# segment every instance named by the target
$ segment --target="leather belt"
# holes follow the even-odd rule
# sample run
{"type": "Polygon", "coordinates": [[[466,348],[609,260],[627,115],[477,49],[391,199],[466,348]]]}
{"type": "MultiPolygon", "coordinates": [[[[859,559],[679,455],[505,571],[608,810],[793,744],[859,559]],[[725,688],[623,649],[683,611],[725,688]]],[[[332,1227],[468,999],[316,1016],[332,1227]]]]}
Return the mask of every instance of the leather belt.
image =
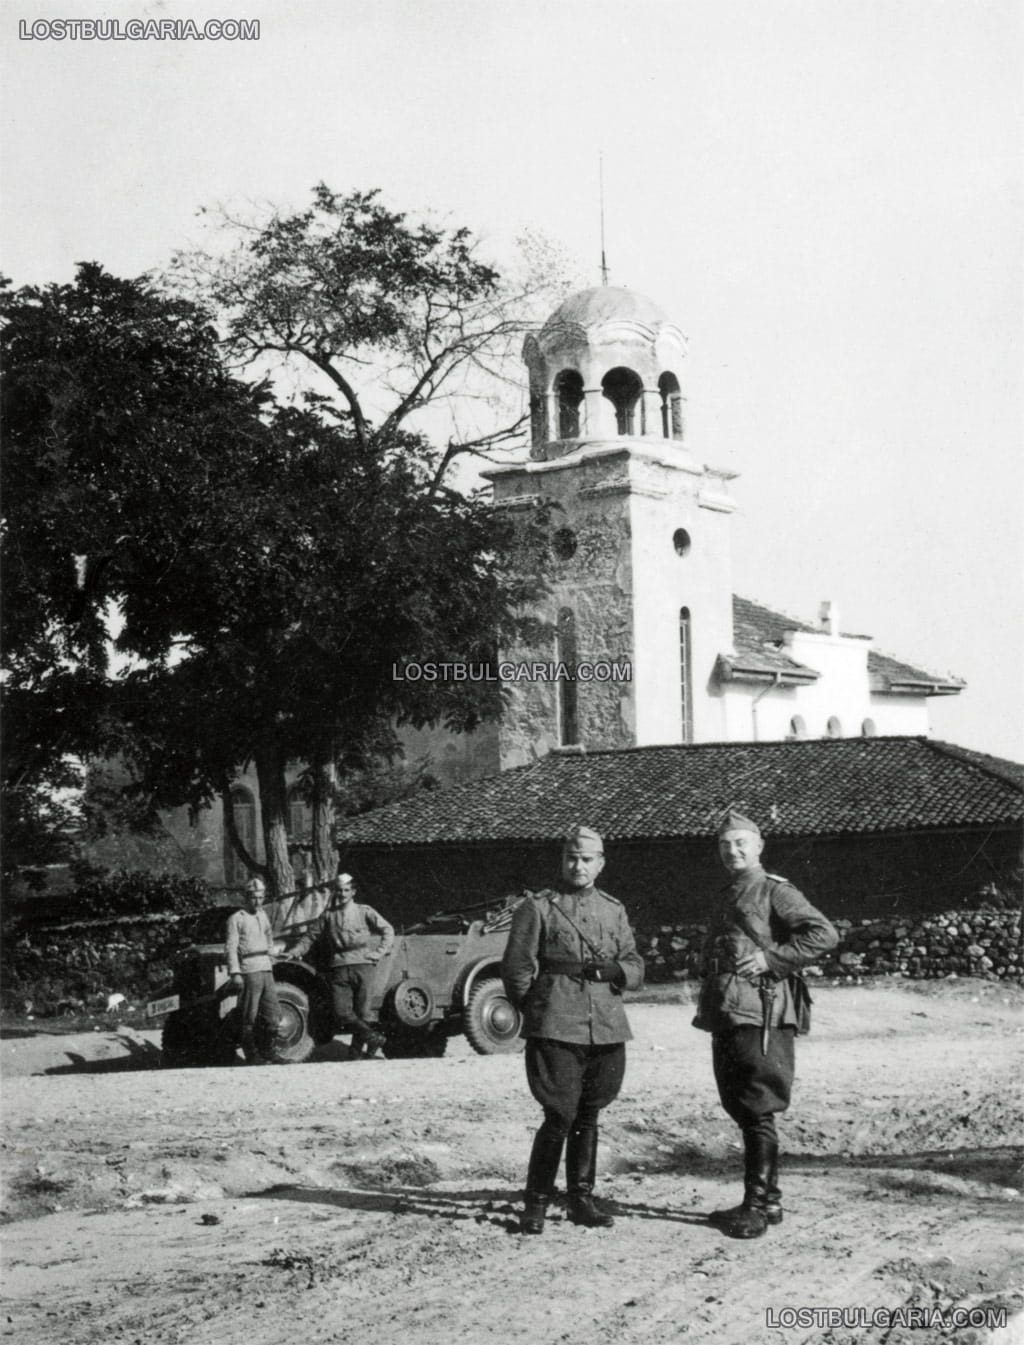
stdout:
{"type": "Polygon", "coordinates": [[[546,959],[540,963],[540,974],[558,974],[577,977],[583,976],[584,965],[581,961],[555,960],[546,959]]]}

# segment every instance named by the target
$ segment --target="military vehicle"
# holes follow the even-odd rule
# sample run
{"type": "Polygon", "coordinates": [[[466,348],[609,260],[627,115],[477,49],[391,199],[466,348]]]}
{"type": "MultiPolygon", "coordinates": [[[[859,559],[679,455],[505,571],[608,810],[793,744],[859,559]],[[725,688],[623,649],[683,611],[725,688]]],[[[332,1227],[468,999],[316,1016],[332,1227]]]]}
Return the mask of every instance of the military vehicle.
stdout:
{"type": "MultiPolygon", "coordinates": [[[[463,1033],[479,1055],[521,1051],[520,1015],[506,997],[500,978],[500,966],[515,900],[496,906],[440,913],[397,934],[390,952],[376,965],[368,1018],[386,1038],[382,1053],[389,1058],[443,1056],[450,1038],[463,1033]]],[[[219,906],[203,910],[196,918],[188,944],[175,961],[172,985],[146,1007],[150,1018],[165,1017],[162,1035],[163,1063],[170,1067],[228,1064],[236,1061],[240,1035],[236,998],[228,975],[224,940],[227,920],[238,906],[219,906]]],[[[300,903],[281,901],[267,904],[279,957],[273,969],[283,1016],[276,1052],[291,1062],[303,1062],[335,1036],[328,967],[316,960],[317,946],[303,959],[288,959],[288,947],[296,943],[319,912],[311,914],[308,894],[300,903]]]]}

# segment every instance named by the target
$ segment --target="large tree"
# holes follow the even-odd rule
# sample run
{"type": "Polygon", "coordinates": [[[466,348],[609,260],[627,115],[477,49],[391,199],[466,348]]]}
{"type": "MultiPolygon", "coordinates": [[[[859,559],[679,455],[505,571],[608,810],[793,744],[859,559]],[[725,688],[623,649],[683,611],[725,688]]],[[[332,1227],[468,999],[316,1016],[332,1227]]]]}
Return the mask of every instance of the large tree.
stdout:
{"type": "Polygon", "coordinates": [[[162,580],[159,566],[186,549],[205,526],[204,473],[248,457],[253,437],[262,434],[262,390],[228,376],[210,319],[193,304],[161,293],[146,282],[119,280],[92,263],[80,267],[74,284],[12,290],[5,282],[0,298],[3,507],[2,557],[4,748],[2,756],[4,872],[68,857],[76,816],[69,803],[87,758],[119,752],[126,744],[124,725],[108,666],[110,610],[132,590],[162,580]]]}
{"type": "Polygon", "coordinates": [[[180,286],[217,312],[230,359],[260,371],[283,363],[321,422],[321,470],[349,479],[326,516],[355,531],[356,547],[346,559],[347,591],[372,600],[359,611],[349,632],[375,631],[371,645],[360,642],[360,668],[339,691],[339,706],[358,706],[341,731],[325,732],[302,755],[309,765],[315,836],[321,841],[318,871],[326,861],[334,769],[359,736],[354,727],[372,725],[371,740],[392,742],[389,726],[395,719],[469,726],[500,711],[494,687],[397,684],[389,679],[395,657],[468,658],[510,634],[510,621],[540,586],[542,516],[516,532],[480,495],[463,496],[452,487],[451,468],[465,455],[494,462],[496,454],[525,444],[528,419],[518,357],[523,337],[564,291],[563,264],[542,239],[524,239],[513,275],[505,275],[483,258],[469,230],[443,228],[387,209],[376,191],[339,194],[320,183],[305,210],[243,221],[218,211],[221,234],[212,250],[179,255],[172,270],[180,286]],[[359,506],[352,509],[352,473],[365,482],[359,506]],[[327,447],[328,419],[338,430],[327,447]]]}
{"type": "MultiPolygon", "coordinates": [[[[394,752],[396,720],[469,728],[501,711],[494,684],[396,682],[391,667],[405,659],[482,660],[521,623],[518,615],[540,585],[539,530],[517,529],[482,498],[447,489],[444,469],[462,448],[482,452],[489,435],[436,447],[404,425],[462,364],[482,360],[488,347],[480,322],[501,288],[494,272],[472,260],[466,237],[408,233],[401,218],[382,212],[366,197],[344,242],[352,253],[339,298],[343,315],[317,356],[349,390],[335,408],[315,395],[304,408],[270,406],[264,386],[251,387],[227,375],[205,311],[141,281],[118,281],[94,265],[81,268],[75,285],[21,290],[4,300],[6,672],[18,746],[12,778],[47,781],[43,767],[117,749],[132,761],[155,802],[198,806],[227,791],[237,772],[254,762],[259,777],[268,878],[277,891],[289,886],[285,773],[290,762],[306,762],[314,811],[317,869],[330,872],[334,771],[394,752]],[[419,304],[429,367],[383,419],[371,419],[347,374],[377,354],[412,354],[412,314],[419,304]],[[135,659],[113,683],[106,670],[107,622],[113,606],[119,611],[119,651],[135,659]],[[386,302],[388,252],[395,258],[394,301],[386,302]],[[467,309],[460,336],[459,297],[467,309]]],[[[490,313],[490,334],[500,344],[512,328],[490,313]]]]}

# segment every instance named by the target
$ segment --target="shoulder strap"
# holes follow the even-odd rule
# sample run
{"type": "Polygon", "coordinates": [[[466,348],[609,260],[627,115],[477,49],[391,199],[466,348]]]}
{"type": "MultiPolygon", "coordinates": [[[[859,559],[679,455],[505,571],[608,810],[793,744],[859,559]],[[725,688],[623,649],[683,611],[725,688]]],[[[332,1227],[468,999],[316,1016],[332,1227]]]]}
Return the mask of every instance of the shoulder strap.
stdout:
{"type": "Polygon", "coordinates": [[[562,917],[576,932],[593,957],[600,959],[602,955],[594,944],[576,923],[561,906],[557,899],[557,894],[553,894],[550,901],[551,909],[557,911],[562,917]]]}

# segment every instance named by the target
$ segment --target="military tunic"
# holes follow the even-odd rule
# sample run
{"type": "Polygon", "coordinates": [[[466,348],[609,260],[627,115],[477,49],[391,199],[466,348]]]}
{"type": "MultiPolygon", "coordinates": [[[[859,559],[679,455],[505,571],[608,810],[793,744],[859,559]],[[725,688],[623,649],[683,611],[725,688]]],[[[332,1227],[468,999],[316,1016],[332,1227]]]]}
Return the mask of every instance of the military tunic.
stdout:
{"type": "Polygon", "coordinates": [[[597,1113],[616,1098],[625,1074],[625,1043],[632,1035],[621,999],[622,990],[640,987],[644,968],[622,903],[595,887],[583,889],[548,890],[528,896],[515,910],[501,971],[508,996],[524,1015],[521,1033],[527,1040],[526,1065],[528,1084],[535,1099],[544,1109],[547,1127],[553,1136],[567,1135],[571,1127],[595,1127],[597,1113]],[[618,964],[611,979],[589,980],[584,967],[593,962],[618,964]]]}
{"type": "Polygon", "coordinates": [[[792,884],[758,866],[739,875],[720,892],[702,953],[701,970],[705,978],[693,1026],[714,1033],[746,1025],[761,1026],[763,1019],[762,1000],[756,983],[736,975],[736,962],[759,947],[765,955],[771,979],[778,982],[772,1008],[771,1026],[801,1027],[801,1013],[788,977],[835,947],[839,937],[831,924],[792,884]]]}
{"type": "Polygon", "coordinates": [[[758,866],[737,876],[720,894],[702,954],[703,985],[693,1025],[713,1034],[713,1069],[724,1110],[744,1129],[788,1108],[794,1075],[794,1038],[798,1031],[807,1031],[809,996],[800,1004],[789,977],[833,948],[839,939],[833,926],[792,884],[758,866]],[[762,950],[769,969],[767,976],[753,980],[737,975],[736,962],[756,949],[762,950]],[[774,989],[769,1016],[770,1032],[766,1050],[763,1043],[764,1005],[758,983],[762,979],[774,989]]]}
{"type": "Polygon", "coordinates": [[[638,988],[643,978],[643,967],[623,904],[594,886],[581,892],[548,890],[530,895],[516,908],[502,965],[502,975],[509,998],[523,1014],[522,1037],[545,1038],[585,1045],[606,1045],[628,1041],[632,1036],[621,999],[621,990],[638,988]],[[585,979],[581,966],[596,959],[615,961],[621,966],[624,979],[619,985],[585,979]]]}

